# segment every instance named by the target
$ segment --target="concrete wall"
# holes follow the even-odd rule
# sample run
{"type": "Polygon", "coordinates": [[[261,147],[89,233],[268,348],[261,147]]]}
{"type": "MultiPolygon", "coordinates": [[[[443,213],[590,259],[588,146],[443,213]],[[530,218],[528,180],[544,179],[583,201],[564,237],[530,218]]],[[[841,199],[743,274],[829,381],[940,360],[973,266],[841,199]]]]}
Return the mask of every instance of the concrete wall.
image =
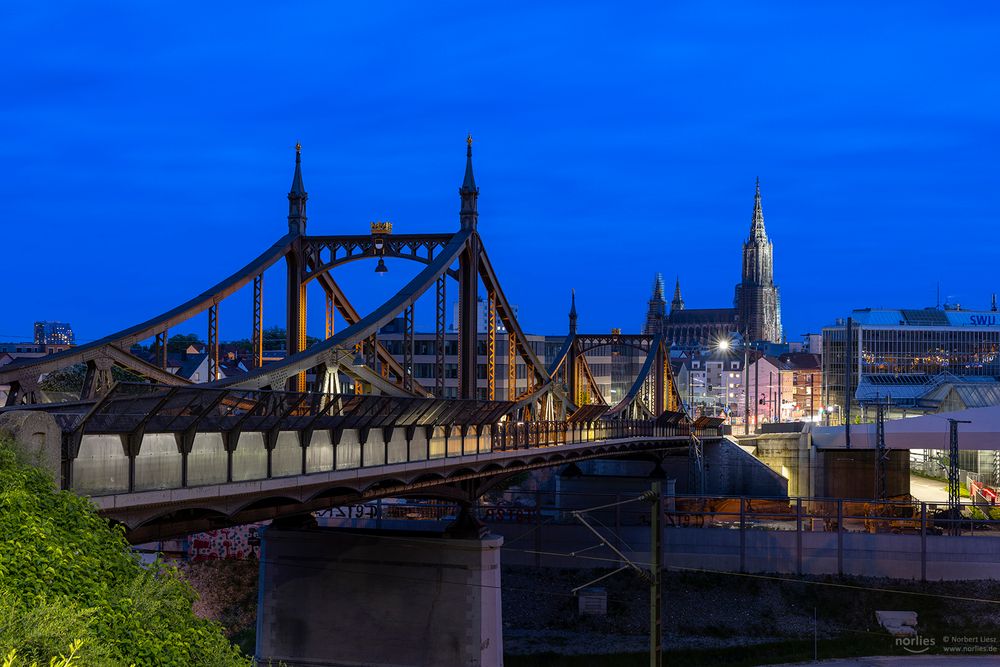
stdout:
{"type": "Polygon", "coordinates": [[[502,638],[500,600],[500,537],[490,536],[482,540],[451,539],[408,532],[349,531],[326,529],[291,529],[272,526],[263,531],[258,614],[257,658],[282,661],[290,667],[326,665],[435,665],[490,666],[502,664],[502,638]]]}
{"type": "Polygon", "coordinates": [[[0,431],[12,437],[18,452],[26,462],[45,469],[53,475],[57,489],[61,484],[62,431],[53,416],[45,412],[26,410],[14,410],[0,414],[0,431]]]}
{"type": "MultiPolygon", "coordinates": [[[[771,469],[788,478],[788,491],[791,496],[810,497],[851,498],[875,498],[875,451],[871,449],[853,449],[818,450],[813,447],[812,434],[808,429],[800,433],[771,433],[739,438],[739,444],[753,448],[754,455],[771,469]]],[[[891,450],[887,464],[886,488],[888,497],[893,498],[909,495],[909,452],[904,450],[891,450]]]]}
{"type": "Polygon", "coordinates": [[[739,444],[755,448],[754,452],[757,458],[774,470],[788,479],[788,492],[793,496],[813,496],[813,482],[811,473],[810,450],[810,434],[806,432],[796,432],[794,433],[771,433],[739,438],[739,444]]]}
{"type": "MultiPolygon", "coordinates": [[[[819,495],[832,498],[875,498],[876,458],[877,452],[873,450],[819,450],[816,457],[820,464],[823,480],[819,495]]],[[[886,468],[886,489],[888,498],[908,496],[910,491],[909,462],[909,450],[890,450],[886,468]]]]}
{"type": "Polygon", "coordinates": [[[786,497],[789,491],[788,480],[740,447],[735,440],[728,436],[716,444],[707,444],[704,449],[705,472],[706,478],[705,493],[711,495],[737,495],[767,497],[786,497]]]}
{"type": "MultiPolygon", "coordinates": [[[[745,572],[799,573],[798,545],[801,538],[801,573],[818,575],[835,575],[841,572],[851,575],[920,579],[922,558],[926,557],[926,579],[932,580],[1000,579],[1000,537],[928,535],[923,543],[919,535],[876,534],[853,532],[838,533],[786,530],[744,530],[733,529],[719,528],[685,528],[676,526],[667,528],[664,535],[664,562],[670,567],[738,572],[743,548],[745,572]]],[[[617,568],[618,558],[607,548],[586,550],[584,557],[570,555],[593,545],[596,540],[582,525],[546,525],[540,540],[522,526],[490,524],[491,531],[507,536],[503,556],[503,564],[569,568],[617,568]]],[[[649,527],[624,526],[617,531],[601,531],[633,561],[649,562],[649,527]]]]}

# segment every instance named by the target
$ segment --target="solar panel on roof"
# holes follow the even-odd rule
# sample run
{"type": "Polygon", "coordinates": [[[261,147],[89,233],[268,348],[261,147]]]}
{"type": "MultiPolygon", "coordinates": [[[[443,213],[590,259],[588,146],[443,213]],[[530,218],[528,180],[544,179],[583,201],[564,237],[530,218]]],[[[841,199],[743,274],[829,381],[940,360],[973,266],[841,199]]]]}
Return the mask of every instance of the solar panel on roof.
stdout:
{"type": "Polygon", "coordinates": [[[920,310],[902,310],[900,311],[908,325],[919,326],[948,326],[949,322],[945,313],[936,309],[922,309],[920,310]]]}
{"type": "Polygon", "coordinates": [[[870,374],[865,379],[872,384],[885,386],[892,385],[919,385],[928,384],[933,381],[933,377],[923,374],[870,374]]]}

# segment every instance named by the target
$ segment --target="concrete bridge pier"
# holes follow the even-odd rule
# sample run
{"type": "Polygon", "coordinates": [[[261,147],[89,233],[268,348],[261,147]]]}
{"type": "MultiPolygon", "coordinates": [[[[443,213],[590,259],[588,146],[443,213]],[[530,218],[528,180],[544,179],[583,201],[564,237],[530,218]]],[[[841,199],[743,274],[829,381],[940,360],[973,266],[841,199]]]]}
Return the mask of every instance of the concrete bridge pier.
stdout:
{"type": "Polygon", "coordinates": [[[277,524],[264,529],[260,562],[256,657],[265,665],[268,659],[291,667],[349,665],[452,665],[492,667],[503,664],[499,551],[504,538],[493,535],[469,539],[419,532],[330,529],[277,524]]]}

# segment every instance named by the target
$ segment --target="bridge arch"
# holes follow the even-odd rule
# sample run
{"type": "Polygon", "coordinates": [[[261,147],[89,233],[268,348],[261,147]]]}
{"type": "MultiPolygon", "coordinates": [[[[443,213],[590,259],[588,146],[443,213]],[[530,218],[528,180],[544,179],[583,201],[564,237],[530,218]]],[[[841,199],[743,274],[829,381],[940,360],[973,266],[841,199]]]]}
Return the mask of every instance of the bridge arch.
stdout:
{"type": "Polygon", "coordinates": [[[335,499],[341,497],[346,497],[361,496],[361,491],[359,488],[341,485],[337,485],[324,488],[318,491],[306,499],[306,503],[327,498],[335,499]]]}
{"type": "MultiPolygon", "coordinates": [[[[302,284],[306,284],[340,266],[357,261],[368,260],[376,260],[382,258],[400,259],[417,262],[428,266],[434,262],[435,257],[422,257],[417,255],[403,254],[394,254],[376,255],[365,252],[337,257],[314,269],[309,271],[302,284]]],[[[447,275],[457,281],[459,276],[456,270],[449,268],[443,272],[447,275]]]]}
{"type": "Polygon", "coordinates": [[[276,495],[252,500],[239,506],[232,511],[230,516],[237,516],[241,513],[254,510],[287,507],[293,505],[299,505],[303,504],[301,500],[290,496],[282,495],[276,495]]]}

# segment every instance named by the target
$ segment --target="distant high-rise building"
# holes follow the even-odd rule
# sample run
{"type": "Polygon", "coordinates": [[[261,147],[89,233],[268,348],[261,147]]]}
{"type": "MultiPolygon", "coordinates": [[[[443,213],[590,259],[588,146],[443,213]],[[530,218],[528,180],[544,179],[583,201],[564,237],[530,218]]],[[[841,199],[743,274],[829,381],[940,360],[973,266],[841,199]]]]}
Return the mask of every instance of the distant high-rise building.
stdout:
{"type": "Polygon", "coordinates": [[[736,288],[734,303],[736,307],[741,329],[751,341],[781,342],[783,338],[780,311],[780,293],[773,280],[773,246],[766,233],[762,210],[759,180],[757,180],[750,234],[743,246],[742,281],[736,288]]]}
{"type": "Polygon", "coordinates": [[[37,345],[74,345],[75,339],[70,323],[66,322],[52,321],[36,321],[34,324],[34,343],[37,345]]]}

